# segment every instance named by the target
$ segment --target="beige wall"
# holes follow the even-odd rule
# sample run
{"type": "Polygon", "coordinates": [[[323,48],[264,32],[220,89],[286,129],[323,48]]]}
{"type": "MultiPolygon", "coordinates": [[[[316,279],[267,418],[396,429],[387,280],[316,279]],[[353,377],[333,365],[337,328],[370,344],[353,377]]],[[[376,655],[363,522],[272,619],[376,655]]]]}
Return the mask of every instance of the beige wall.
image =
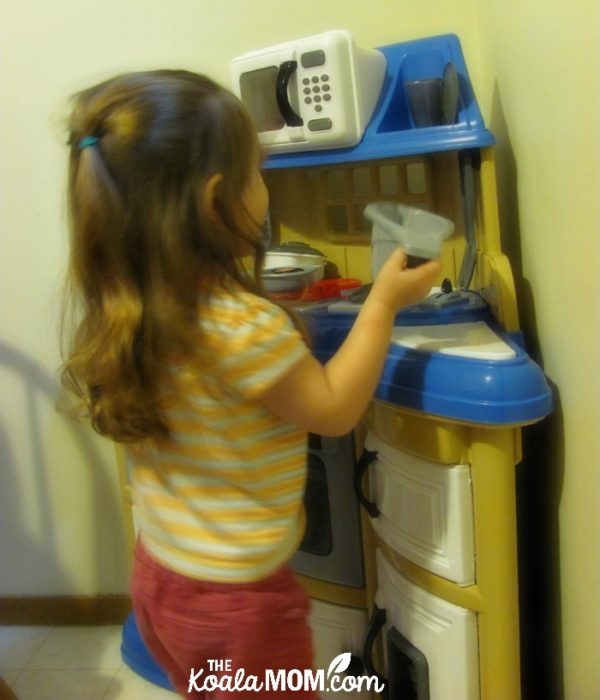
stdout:
{"type": "MultiPolygon", "coordinates": [[[[271,0],[180,0],[176,2],[95,0],[85,3],[4,0],[0,22],[1,93],[0,144],[1,318],[0,363],[0,595],[88,594],[125,591],[127,576],[115,470],[111,447],[89,431],[72,424],[54,411],[57,365],[56,308],[67,249],[63,198],[65,168],[64,131],[65,95],[116,71],[157,67],[188,67],[227,82],[229,59],[245,50],[334,27],[350,28],[360,45],[373,46],[450,31],[459,35],[483,113],[498,137],[499,188],[504,241],[516,272],[524,329],[559,394],[559,410],[536,434],[529,451],[548,457],[548,503],[556,506],[540,510],[547,531],[556,532],[556,547],[544,550],[556,556],[558,628],[562,620],[566,700],[585,700],[600,697],[600,671],[594,658],[599,642],[600,598],[600,541],[598,407],[599,266],[598,139],[594,128],[598,113],[598,14],[596,1],[497,0],[417,1],[306,0],[298,6],[271,0]]],[[[536,494],[530,479],[525,485],[524,495],[536,494]]],[[[544,464],[531,473],[544,479],[544,464]]]]}

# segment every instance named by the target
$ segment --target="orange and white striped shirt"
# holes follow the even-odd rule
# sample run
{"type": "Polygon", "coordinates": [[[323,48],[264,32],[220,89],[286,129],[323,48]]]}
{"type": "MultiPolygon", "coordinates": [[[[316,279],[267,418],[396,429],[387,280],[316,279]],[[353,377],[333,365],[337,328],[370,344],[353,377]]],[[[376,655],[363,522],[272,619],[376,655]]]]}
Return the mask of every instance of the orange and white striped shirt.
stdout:
{"type": "Polygon", "coordinates": [[[286,313],[267,300],[241,290],[234,293],[220,291],[203,310],[200,321],[205,340],[212,356],[211,368],[198,381],[194,392],[185,406],[170,411],[168,417],[173,439],[141,454],[131,451],[133,489],[140,535],[149,553],[166,567],[193,578],[225,582],[244,582],[262,579],[290,560],[302,539],[305,522],[302,502],[306,477],[307,434],[273,414],[259,401],[262,394],[309,352],[286,313]]]}

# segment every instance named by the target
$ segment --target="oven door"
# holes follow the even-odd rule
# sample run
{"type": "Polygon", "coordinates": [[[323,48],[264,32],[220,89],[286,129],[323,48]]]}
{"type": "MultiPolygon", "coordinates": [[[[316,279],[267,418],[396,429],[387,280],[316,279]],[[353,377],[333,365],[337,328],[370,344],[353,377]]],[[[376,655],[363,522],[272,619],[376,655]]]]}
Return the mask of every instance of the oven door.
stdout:
{"type": "Polygon", "coordinates": [[[353,434],[334,438],[311,435],[309,441],[307,485],[304,500],[306,515],[306,531],[299,549],[291,563],[293,569],[298,573],[317,579],[348,586],[359,587],[364,586],[364,576],[359,506],[353,490],[353,472],[355,457],[353,434]]]}

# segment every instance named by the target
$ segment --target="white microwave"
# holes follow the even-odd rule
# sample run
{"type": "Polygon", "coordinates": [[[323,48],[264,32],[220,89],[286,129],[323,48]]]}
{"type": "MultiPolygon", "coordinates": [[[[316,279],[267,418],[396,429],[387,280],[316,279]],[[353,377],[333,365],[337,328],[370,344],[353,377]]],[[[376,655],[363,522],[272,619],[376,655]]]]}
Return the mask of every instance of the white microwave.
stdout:
{"type": "Polygon", "coordinates": [[[349,147],[359,142],[371,117],[381,91],[386,69],[386,57],[377,49],[363,49],[356,46],[350,33],[344,30],[332,30],[320,34],[246,53],[234,59],[231,65],[232,89],[246,106],[256,126],[261,144],[267,152],[274,153],[349,147]]]}

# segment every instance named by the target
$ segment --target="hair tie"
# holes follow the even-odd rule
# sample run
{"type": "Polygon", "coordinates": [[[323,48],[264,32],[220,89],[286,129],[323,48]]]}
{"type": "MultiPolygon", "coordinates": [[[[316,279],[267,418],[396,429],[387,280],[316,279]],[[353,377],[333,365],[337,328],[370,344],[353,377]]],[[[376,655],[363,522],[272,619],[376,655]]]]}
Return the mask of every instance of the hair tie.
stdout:
{"type": "Polygon", "coordinates": [[[79,147],[80,151],[90,146],[93,146],[99,143],[100,138],[96,136],[87,136],[82,138],[79,142],[79,147]]]}

